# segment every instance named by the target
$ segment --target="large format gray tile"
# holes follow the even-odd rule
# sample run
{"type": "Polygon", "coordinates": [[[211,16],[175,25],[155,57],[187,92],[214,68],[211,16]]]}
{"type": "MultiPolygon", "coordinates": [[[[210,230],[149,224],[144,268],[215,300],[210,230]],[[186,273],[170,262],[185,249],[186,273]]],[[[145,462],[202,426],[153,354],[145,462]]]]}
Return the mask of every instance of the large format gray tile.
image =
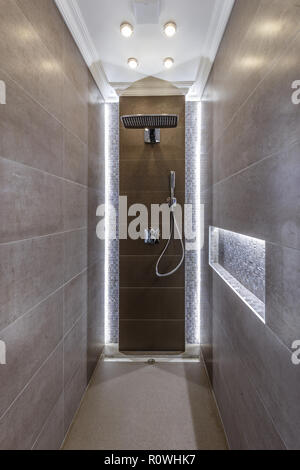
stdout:
{"type": "Polygon", "coordinates": [[[295,250],[271,244],[267,244],[266,257],[266,320],[267,324],[288,348],[292,347],[293,342],[300,339],[300,325],[299,304],[300,282],[300,251],[295,250]]]}
{"type": "Polygon", "coordinates": [[[63,50],[64,32],[66,27],[60,13],[56,6],[54,1],[44,0],[15,0],[19,7],[29,20],[35,31],[41,38],[44,44],[57,59],[61,64],[63,60],[63,50]]]}
{"type": "Polygon", "coordinates": [[[24,313],[36,305],[62,285],[63,281],[63,235],[55,235],[51,236],[28,240],[15,244],[15,258],[14,260],[15,280],[16,312],[20,314],[24,313]]]}
{"type": "Polygon", "coordinates": [[[96,231],[98,223],[100,222],[101,218],[96,216],[97,209],[100,205],[105,203],[105,193],[97,191],[93,189],[89,189],[88,192],[88,256],[89,266],[101,260],[104,261],[104,257],[105,241],[98,238],[96,231]]]}
{"type": "Polygon", "coordinates": [[[104,151],[100,154],[92,151],[89,146],[88,165],[88,186],[97,190],[105,192],[105,164],[104,151]]]}
{"type": "Polygon", "coordinates": [[[87,302],[87,271],[84,272],[72,280],[64,286],[64,333],[68,332],[81,315],[86,315],[88,307],[87,302]]]}
{"type": "Polygon", "coordinates": [[[274,242],[293,248],[300,249],[300,217],[298,209],[300,202],[300,187],[298,183],[300,176],[299,153],[300,143],[296,143],[285,152],[269,158],[251,167],[214,187],[213,214],[213,225],[239,233],[274,242]]]}
{"type": "Polygon", "coordinates": [[[86,228],[81,230],[77,230],[65,233],[64,236],[64,247],[65,251],[64,262],[64,276],[65,282],[67,282],[87,268],[87,232],[86,228]]]}
{"type": "Polygon", "coordinates": [[[66,128],[78,137],[85,143],[89,142],[88,141],[88,106],[87,101],[83,99],[79,94],[74,86],[70,80],[66,76],[64,77],[63,96],[63,122],[66,128]]]}
{"type": "Polygon", "coordinates": [[[0,307],[0,331],[4,328],[10,323],[16,319],[15,287],[15,275],[13,259],[14,257],[14,249],[13,245],[0,245],[0,296],[1,300],[0,307]]]}
{"type": "Polygon", "coordinates": [[[64,339],[64,384],[67,385],[71,380],[74,374],[79,367],[86,367],[86,358],[87,324],[87,319],[86,315],[82,315],[76,323],[70,332],[68,332],[64,339]]]}
{"type": "Polygon", "coordinates": [[[47,419],[61,395],[63,388],[63,348],[60,344],[53,354],[48,359],[43,366],[33,378],[27,387],[0,421],[0,449],[5,450],[30,450],[38,437],[47,419]]]}
{"type": "Polygon", "coordinates": [[[87,373],[85,364],[81,364],[75,373],[72,377],[69,383],[65,386],[64,393],[64,421],[65,432],[66,434],[71,424],[77,410],[79,408],[80,402],[83,396],[87,386],[87,373]]]}
{"type": "Polygon", "coordinates": [[[62,339],[63,331],[63,293],[61,289],[44,302],[1,332],[1,339],[6,343],[7,353],[7,365],[0,368],[1,385],[0,396],[0,417],[26,385],[33,375],[56,347],[62,339]]]}
{"type": "Polygon", "coordinates": [[[63,394],[62,394],[55,405],[50,414],[42,430],[33,447],[33,450],[39,450],[46,451],[59,450],[64,439],[64,405],[63,394]]]}
{"type": "Polygon", "coordinates": [[[213,383],[218,402],[221,406],[224,426],[228,433],[229,445],[232,450],[275,450],[286,449],[273,424],[271,419],[261,400],[259,395],[253,386],[245,368],[239,358],[239,356],[233,349],[227,336],[223,330],[217,317],[214,317],[214,344],[213,383]],[[248,432],[241,432],[241,422],[246,430],[248,432]]]}
{"type": "Polygon", "coordinates": [[[77,184],[64,181],[63,186],[63,190],[64,198],[63,196],[64,216],[64,228],[67,232],[67,230],[73,230],[82,228],[87,227],[87,223],[88,195],[87,188],[77,184]]]}
{"type": "Polygon", "coordinates": [[[6,223],[1,225],[0,232],[0,242],[6,242],[48,234],[62,231],[62,187],[61,180],[55,177],[13,162],[0,158],[0,219],[6,223]]]}
{"type": "MultiPolygon", "coordinates": [[[[275,72],[279,76],[285,60],[291,53],[291,49],[286,50],[288,45],[295,37],[299,30],[299,24],[300,12],[294,0],[288,0],[284,2],[280,0],[237,0],[232,13],[230,25],[227,29],[214,65],[214,84],[213,88],[216,98],[213,129],[215,142],[229,123],[233,116],[253,92],[262,79],[264,79],[273,67],[275,72]]],[[[238,120],[243,119],[243,109],[238,120]]]]}
{"type": "Polygon", "coordinates": [[[31,95],[38,102],[58,118],[61,119],[62,113],[63,74],[61,65],[58,59],[51,54],[30,22],[17,5],[15,1],[0,0],[0,5],[1,11],[6,13],[0,17],[0,44],[1,66],[11,77],[15,81],[31,95]]]}
{"type": "Polygon", "coordinates": [[[300,375],[300,368],[292,364],[291,353],[278,339],[272,331],[257,318],[254,314],[224,282],[218,275],[214,273],[213,293],[214,297],[214,315],[218,318],[231,341],[234,349],[246,368],[248,374],[272,420],[276,429],[287,448],[291,450],[299,448],[299,436],[298,431],[300,424],[300,406],[297,398],[300,375]]]}
{"type": "Polygon", "coordinates": [[[4,73],[0,72],[1,79],[5,81],[6,85],[6,105],[0,107],[0,153],[1,157],[17,161],[59,176],[62,176],[63,136],[63,130],[61,124],[30,97],[4,73]]]}
{"type": "MultiPolygon", "coordinates": [[[[105,151],[105,104],[101,102],[101,95],[99,90],[94,80],[90,74],[89,79],[89,89],[88,112],[88,139],[89,149],[91,154],[98,155],[104,155],[105,151]]],[[[91,170],[91,177],[93,177],[92,172],[91,170]]]]}
{"type": "Polygon", "coordinates": [[[67,28],[64,28],[64,42],[63,46],[64,68],[65,73],[68,77],[72,83],[83,100],[87,102],[88,96],[88,81],[89,73],[88,69],[80,52],[70,32],[67,28]]]}
{"type": "Polygon", "coordinates": [[[63,167],[63,174],[64,178],[65,178],[83,185],[87,185],[88,179],[88,150],[86,144],[85,144],[75,136],[66,130],[64,130],[64,144],[63,167]]]}
{"type": "MultiPolygon", "coordinates": [[[[287,147],[298,140],[298,131],[300,123],[300,116],[298,108],[292,101],[292,85],[298,72],[298,56],[300,35],[297,40],[289,47],[284,56],[260,85],[255,92],[239,112],[216,145],[214,151],[214,182],[219,181],[244,168],[264,158],[273,154],[286,151],[287,147]]],[[[297,7],[298,22],[300,14],[297,7]]]]}
{"type": "Polygon", "coordinates": [[[10,244],[6,244],[0,245],[0,269],[2,274],[0,287],[1,291],[1,310],[0,330],[2,330],[21,315],[27,312],[43,300],[62,285],[64,278],[63,256],[64,252],[64,240],[63,235],[50,235],[50,236],[31,239],[10,244]]]}

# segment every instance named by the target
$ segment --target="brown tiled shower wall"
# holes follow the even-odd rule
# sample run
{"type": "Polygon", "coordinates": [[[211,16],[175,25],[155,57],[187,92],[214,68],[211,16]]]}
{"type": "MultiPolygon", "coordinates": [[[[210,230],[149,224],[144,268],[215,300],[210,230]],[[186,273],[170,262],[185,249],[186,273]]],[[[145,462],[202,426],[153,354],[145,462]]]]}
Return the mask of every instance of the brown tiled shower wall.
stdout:
{"type": "MultiPolygon", "coordinates": [[[[161,241],[159,245],[153,246],[146,245],[142,239],[134,241],[129,239],[120,241],[120,350],[141,351],[185,350],[185,277],[184,266],[172,277],[160,279],[156,277],[155,268],[158,257],[166,241],[161,241]]],[[[121,127],[120,132],[120,195],[128,197],[128,208],[133,204],[145,204],[150,212],[151,204],[161,204],[166,202],[169,195],[169,177],[171,169],[176,171],[176,194],[179,202],[183,205],[185,201],[185,97],[181,96],[159,97],[120,97],[120,115],[139,114],[156,114],[167,113],[179,115],[179,127],[175,129],[161,129],[161,143],[156,145],[144,144],[144,130],[127,130],[121,127]]],[[[181,252],[180,242],[178,241],[171,246],[160,267],[161,271],[165,272],[176,266],[180,258],[181,252]]],[[[134,218],[129,217],[129,222],[134,218]]]]}
{"type": "Polygon", "coordinates": [[[75,413],[102,348],[103,338],[103,245],[95,236],[96,206],[104,200],[104,109],[99,103],[100,95],[77,48],[52,0],[0,0],[0,79],[5,81],[7,89],[7,105],[0,105],[0,310],[0,338],[7,345],[7,365],[0,367],[0,449],[55,449],[59,447],[75,413]]]}
{"type": "Polygon", "coordinates": [[[256,0],[237,0],[205,91],[202,113],[205,149],[210,165],[206,180],[202,181],[202,202],[206,204],[206,245],[203,251],[203,269],[202,302],[207,308],[202,309],[201,338],[204,354],[231,448],[236,449],[300,449],[300,404],[299,399],[300,367],[292,364],[292,342],[300,339],[299,292],[300,240],[300,220],[299,215],[300,193],[300,142],[299,138],[300,118],[300,107],[292,103],[292,82],[299,79],[300,9],[296,1],[256,0]],[[208,265],[208,225],[266,240],[266,326],[252,312],[208,265]]]}

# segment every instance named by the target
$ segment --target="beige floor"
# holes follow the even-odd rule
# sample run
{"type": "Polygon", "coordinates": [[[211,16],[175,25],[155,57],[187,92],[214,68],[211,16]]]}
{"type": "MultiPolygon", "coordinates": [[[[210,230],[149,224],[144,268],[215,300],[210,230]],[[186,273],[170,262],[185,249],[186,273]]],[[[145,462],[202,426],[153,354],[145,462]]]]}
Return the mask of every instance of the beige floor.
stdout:
{"type": "Polygon", "coordinates": [[[141,363],[115,362],[101,362],[98,367],[65,443],[64,449],[69,450],[162,450],[227,449],[226,441],[205,370],[200,362],[168,363],[157,363],[155,366],[141,363]]]}

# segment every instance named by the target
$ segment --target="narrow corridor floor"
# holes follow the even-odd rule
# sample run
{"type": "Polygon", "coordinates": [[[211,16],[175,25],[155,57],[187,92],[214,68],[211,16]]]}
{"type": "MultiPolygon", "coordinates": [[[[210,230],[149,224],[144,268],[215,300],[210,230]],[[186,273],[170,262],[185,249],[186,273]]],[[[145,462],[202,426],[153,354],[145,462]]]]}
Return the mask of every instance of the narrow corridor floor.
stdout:
{"type": "Polygon", "coordinates": [[[226,440],[205,369],[201,362],[166,363],[147,364],[124,362],[100,362],[64,445],[64,450],[215,450],[227,449],[226,440]]]}

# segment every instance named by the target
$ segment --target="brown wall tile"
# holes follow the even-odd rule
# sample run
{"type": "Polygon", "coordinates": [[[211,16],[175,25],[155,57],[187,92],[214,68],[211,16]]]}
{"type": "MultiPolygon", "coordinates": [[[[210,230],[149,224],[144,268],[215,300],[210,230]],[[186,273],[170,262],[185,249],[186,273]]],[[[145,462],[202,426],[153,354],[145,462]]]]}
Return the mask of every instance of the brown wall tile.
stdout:
{"type": "Polygon", "coordinates": [[[185,347],[185,324],[184,320],[126,320],[120,319],[120,351],[184,351],[185,347]]]}
{"type": "MultiPolygon", "coordinates": [[[[184,266],[173,277],[157,278],[155,270],[156,263],[166,241],[162,240],[158,246],[146,246],[143,240],[121,239],[120,247],[120,348],[134,350],[143,349],[184,349],[184,320],[185,316],[184,287],[184,266]],[[166,319],[177,319],[177,322],[167,323],[166,319]],[[155,322],[147,323],[146,318],[156,319],[155,322]],[[157,336],[158,328],[161,333],[157,336]],[[176,287],[182,289],[169,289],[176,287]]],[[[165,204],[170,195],[169,190],[169,179],[170,171],[176,171],[176,194],[179,203],[184,204],[185,200],[185,102],[184,97],[152,97],[126,98],[122,97],[120,101],[120,115],[150,113],[148,114],[170,113],[179,114],[179,127],[175,129],[161,129],[161,143],[155,146],[144,144],[144,130],[125,130],[121,124],[120,133],[120,193],[128,197],[128,208],[133,204],[144,204],[148,209],[149,221],[140,230],[144,238],[144,230],[150,226],[151,204],[165,204]]],[[[167,272],[180,261],[180,241],[175,241],[170,247],[168,254],[162,261],[160,268],[162,272],[167,272]]],[[[127,231],[127,226],[135,217],[128,217],[127,221],[121,221],[121,227],[127,231]]],[[[162,234],[162,217],[160,217],[160,230],[162,234]]]]}

